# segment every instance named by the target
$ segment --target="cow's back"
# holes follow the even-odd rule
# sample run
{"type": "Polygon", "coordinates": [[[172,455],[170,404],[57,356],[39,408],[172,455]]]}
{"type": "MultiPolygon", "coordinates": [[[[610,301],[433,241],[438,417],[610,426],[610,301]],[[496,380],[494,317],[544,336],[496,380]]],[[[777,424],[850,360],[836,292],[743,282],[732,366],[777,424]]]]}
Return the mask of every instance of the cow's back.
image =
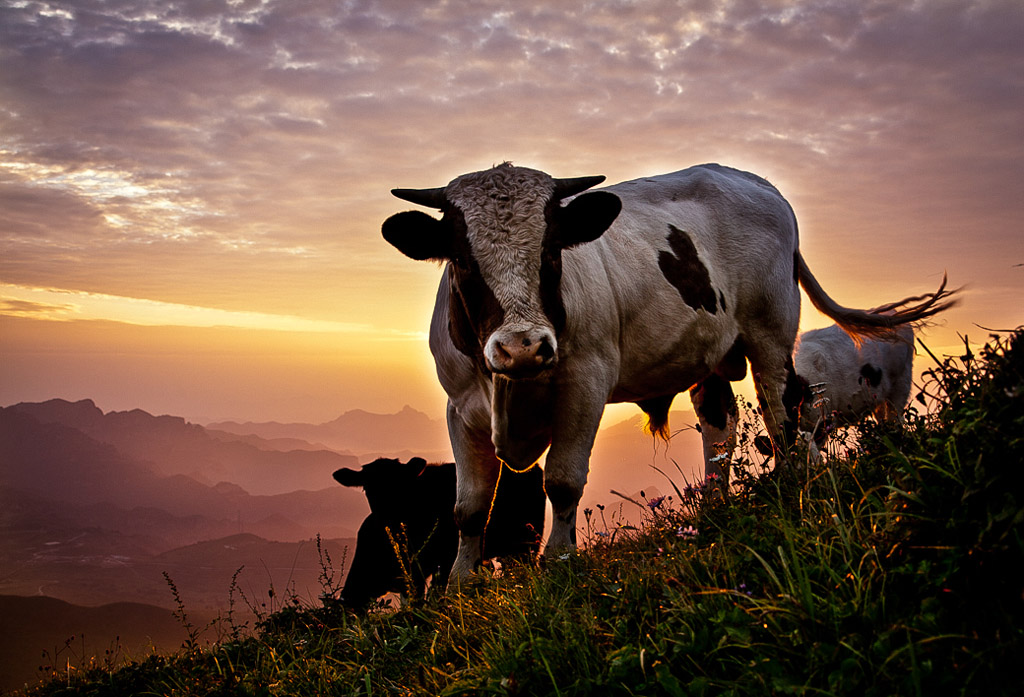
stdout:
{"type": "Polygon", "coordinates": [[[775,187],[761,177],[718,165],[702,165],[677,172],[625,182],[601,189],[618,195],[623,209],[608,231],[594,242],[564,251],[563,295],[569,320],[561,345],[591,347],[615,343],[618,388],[610,401],[631,401],[630,396],[684,391],[703,378],[722,359],[739,336],[766,324],[795,328],[800,311],[795,261],[798,243],[796,224],[791,208],[775,187]]]}

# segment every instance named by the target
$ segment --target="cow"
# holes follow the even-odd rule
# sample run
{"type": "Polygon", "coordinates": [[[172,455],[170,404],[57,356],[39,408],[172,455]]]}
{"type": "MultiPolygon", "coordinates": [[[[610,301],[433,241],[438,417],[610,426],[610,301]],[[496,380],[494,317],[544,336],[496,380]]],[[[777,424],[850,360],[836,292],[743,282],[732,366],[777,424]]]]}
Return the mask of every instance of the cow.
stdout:
{"type": "Polygon", "coordinates": [[[857,344],[838,324],[824,328],[807,331],[799,336],[794,355],[794,365],[797,375],[806,380],[814,395],[805,399],[801,409],[800,428],[814,435],[818,445],[822,445],[828,426],[854,424],[870,414],[880,422],[895,423],[901,421],[903,411],[908,401],[912,383],[914,332],[911,326],[901,326],[890,340],[866,339],[857,344]]]}
{"type": "MultiPolygon", "coordinates": [[[[380,458],[357,469],[343,468],[333,472],[334,480],[345,486],[362,488],[372,510],[359,527],[355,551],[340,597],[345,606],[360,608],[388,592],[400,592],[422,597],[429,577],[443,589],[456,556],[459,535],[454,518],[456,498],[456,463],[428,464],[424,459],[415,457],[404,463],[396,459],[380,458]]],[[[545,505],[542,470],[535,466],[524,473],[505,471],[494,493],[490,519],[485,530],[483,552],[486,558],[531,558],[537,554],[544,529],[545,505]]]]}
{"type": "Polygon", "coordinates": [[[508,163],[458,177],[442,188],[391,190],[395,197],[442,212],[440,219],[418,209],[394,214],[382,224],[382,236],[408,258],[444,263],[430,326],[429,342],[440,382],[448,395],[447,420],[459,477],[455,512],[461,539],[451,581],[470,580],[481,558],[481,541],[490,495],[503,462],[516,469],[528,468],[546,452],[543,484],[554,514],[545,555],[575,547],[576,510],[587,479],[590,453],[606,402],[634,402],[647,414],[651,432],[666,435],[669,406],[676,394],[689,390],[703,435],[706,473],[728,478],[728,460],[720,451],[734,441],[737,413],[730,382],[744,378],[748,361],[777,462],[785,460],[802,394],[791,359],[799,321],[801,285],[816,307],[851,333],[870,337],[935,314],[953,303],[944,285],[926,296],[890,304],[888,314],[841,307],[822,290],[799,252],[796,215],[776,188],[760,176],[712,163],[590,191],[604,176],[563,179],[508,163]]]}

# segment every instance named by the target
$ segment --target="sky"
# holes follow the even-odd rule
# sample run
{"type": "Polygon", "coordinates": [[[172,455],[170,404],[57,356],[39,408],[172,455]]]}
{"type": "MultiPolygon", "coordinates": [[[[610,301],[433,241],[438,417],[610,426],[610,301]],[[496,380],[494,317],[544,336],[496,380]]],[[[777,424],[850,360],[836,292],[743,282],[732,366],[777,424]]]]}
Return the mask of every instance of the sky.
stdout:
{"type": "MultiPolygon", "coordinates": [[[[563,177],[604,174],[611,183],[714,161],[755,172],[775,183],[797,211],[803,256],[828,293],[845,306],[868,307],[936,289],[946,271],[952,286],[964,286],[960,302],[923,335],[936,354],[963,352],[960,335],[983,341],[988,329],[1011,329],[1024,322],[1024,3],[1014,0],[605,1],[209,0],[84,0],[59,2],[7,0],[0,5],[0,405],[53,398],[94,399],[103,410],[144,409],[202,421],[224,418],[323,422],[353,408],[391,414],[407,404],[440,419],[445,405],[425,342],[440,267],[407,259],[382,240],[379,226],[389,215],[411,207],[388,194],[394,187],[434,187],[506,160],[563,177]]],[[[804,300],[802,329],[828,325],[804,300]]]]}

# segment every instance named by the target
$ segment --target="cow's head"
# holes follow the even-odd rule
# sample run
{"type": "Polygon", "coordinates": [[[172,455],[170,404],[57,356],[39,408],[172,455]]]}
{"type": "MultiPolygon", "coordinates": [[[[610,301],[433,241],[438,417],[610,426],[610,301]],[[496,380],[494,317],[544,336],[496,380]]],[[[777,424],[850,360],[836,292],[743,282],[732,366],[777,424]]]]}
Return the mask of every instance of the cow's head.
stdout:
{"type": "Polygon", "coordinates": [[[489,170],[459,176],[444,188],[419,190],[395,189],[391,193],[404,200],[438,209],[444,214],[440,220],[417,210],[396,214],[385,221],[381,230],[386,240],[412,259],[446,261],[451,279],[450,335],[460,351],[481,361],[487,370],[513,378],[535,376],[557,364],[558,336],[567,321],[561,296],[562,250],[597,239],[611,225],[621,210],[621,201],[613,193],[598,191],[585,194],[562,206],[562,200],[580,193],[604,180],[602,176],[557,180],[542,172],[505,163],[489,170]]]}
{"type": "Polygon", "coordinates": [[[409,510],[417,492],[416,479],[421,476],[428,466],[423,458],[415,457],[404,463],[396,459],[381,458],[364,465],[358,470],[343,467],[332,474],[333,478],[343,486],[363,488],[372,513],[389,520],[400,516],[409,510]]]}

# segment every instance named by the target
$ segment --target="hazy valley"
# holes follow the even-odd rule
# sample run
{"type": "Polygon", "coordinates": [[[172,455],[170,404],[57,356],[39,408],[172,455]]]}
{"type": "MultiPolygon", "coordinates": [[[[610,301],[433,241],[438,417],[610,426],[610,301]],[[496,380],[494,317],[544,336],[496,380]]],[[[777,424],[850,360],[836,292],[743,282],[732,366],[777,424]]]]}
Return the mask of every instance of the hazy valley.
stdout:
{"type": "MultiPolygon", "coordinates": [[[[201,625],[233,608],[239,623],[252,618],[252,612],[277,609],[292,596],[312,601],[321,590],[325,551],[337,583],[342,581],[355,534],[368,509],[361,492],[336,485],[330,475],[338,467],[354,467],[380,456],[450,460],[445,423],[408,407],[393,415],[353,410],[323,424],[223,422],[202,426],[174,416],[155,416],[140,410],[105,413],[90,400],[71,402],[57,399],[39,403],[21,403],[0,409],[0,595],[8,644],[0,671],[0,689],[31,679],[44,651],[61,662],[112,648],[135,655],[152,644],[161,649],[175,648],[186,635],[171,613],[177,605],[164,573],[172,579],[194,624],[201,625]]],[[[699,434],[683,429],[668,447],[641,432],[639,415],[599,433],[585,507],[604,502],[606,520],[613,524],[636,516],[635,506],[610,493],[611,488],[632,496],[645,486],[649,497],[672,488],[654,464],[681,486],[683,475],[675,468],[674,453],[686,453],[689,462],[699,451],[699,434]]],[[[686,427],[686,414],[675,414],[675,428],[686,427]]]]}

